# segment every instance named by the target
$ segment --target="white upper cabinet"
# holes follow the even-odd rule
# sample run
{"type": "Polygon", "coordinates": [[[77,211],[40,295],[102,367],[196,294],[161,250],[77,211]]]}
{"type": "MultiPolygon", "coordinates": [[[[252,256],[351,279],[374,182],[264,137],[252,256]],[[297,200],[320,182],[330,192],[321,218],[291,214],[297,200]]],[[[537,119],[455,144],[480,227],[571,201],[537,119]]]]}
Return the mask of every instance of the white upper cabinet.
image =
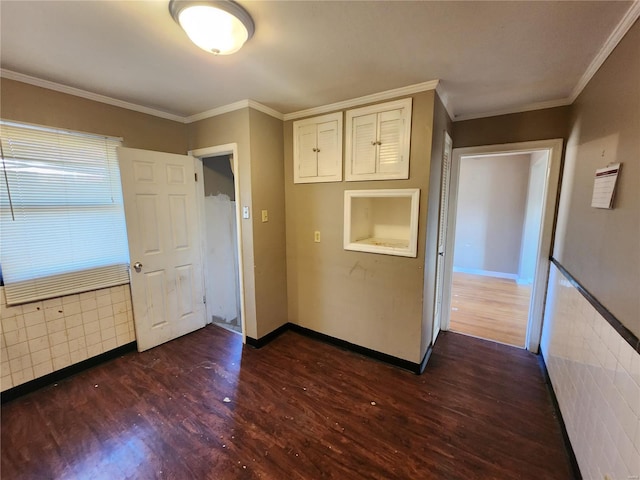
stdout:
{"type": "Polygon", "coordinates": [[[342,112],[330,114],[293,122],[294,164],[294,183],[304,183],[333,182],[342,180],[342,112]]]}
{"type": "Polygon", "coordinates": [[[409,159],[411,124],[412,98],[402,100],[350,110],[346,112],[346,157],[347,161],[345,175],[347,181],[399,179],[409,179],[409,159]]]}

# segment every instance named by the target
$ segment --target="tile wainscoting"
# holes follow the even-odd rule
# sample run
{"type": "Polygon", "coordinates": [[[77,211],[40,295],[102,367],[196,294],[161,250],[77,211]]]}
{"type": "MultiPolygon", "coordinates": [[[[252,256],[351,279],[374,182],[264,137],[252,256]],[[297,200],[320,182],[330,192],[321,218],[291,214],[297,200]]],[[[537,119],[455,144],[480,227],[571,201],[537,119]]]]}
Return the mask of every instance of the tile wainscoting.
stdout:
{"type": "Polygon", "coordinates": [[[572,446],[583,478],[597,480],[624,480],[640,478],[640,355],[609,323],[555,265],[551,264],[548,293],[541,348],[572,446]]]}
{"type": "Polygon", "coordinates": [[[129,284],[10,307],[6,305],[4,288],[0,287],[1,350],[0,391],[7,390],[134,341],[135,336],[129,284]]]}

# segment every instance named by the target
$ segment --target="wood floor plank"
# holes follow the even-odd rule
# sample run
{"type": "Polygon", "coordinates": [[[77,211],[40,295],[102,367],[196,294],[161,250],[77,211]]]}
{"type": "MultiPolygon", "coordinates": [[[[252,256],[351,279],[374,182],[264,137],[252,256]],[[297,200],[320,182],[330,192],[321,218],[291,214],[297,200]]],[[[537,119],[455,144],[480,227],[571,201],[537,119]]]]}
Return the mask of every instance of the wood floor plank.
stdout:
{"type": "Polygon", "coordinates": [[[528,318],[528,314],[531,290],[530,285],[518,285],[514,280],[457,272],[453,272],[452,295],[450,322],[450,329],[456,332],[515,346],[524,347],[528,318]]]}
{"type": "Polygon", "coordinates": [[[131,353],[4,405],[1,414],[1,471],[3,479],[65,478],[152,479],[450,479],[571,479],[570,468],[558,423],[535,356],[525,351],[448,332],[441,333],[425,373],[419,376],[288,331],[260,350],[244,347],[239,336],[214,326],[210,326],[144,353],[131,353]]]}

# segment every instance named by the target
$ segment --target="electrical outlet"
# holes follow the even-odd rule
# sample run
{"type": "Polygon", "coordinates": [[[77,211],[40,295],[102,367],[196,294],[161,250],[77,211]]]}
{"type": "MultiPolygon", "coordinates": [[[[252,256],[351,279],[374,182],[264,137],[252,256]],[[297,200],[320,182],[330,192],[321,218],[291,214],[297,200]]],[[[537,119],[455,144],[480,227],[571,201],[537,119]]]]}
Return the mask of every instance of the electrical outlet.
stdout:
{"type": "Polygon", "coordinates": [[[262,218],[262,222],[268,222],[268,210],[262,210],[261,212],[262,218]]]}
{"type": "Polygon", "coordinates": [[[314,234],[314,242],[316,243],[320,243],[321,239],[321,236],[320,231],[315,231],[314,234]]]}

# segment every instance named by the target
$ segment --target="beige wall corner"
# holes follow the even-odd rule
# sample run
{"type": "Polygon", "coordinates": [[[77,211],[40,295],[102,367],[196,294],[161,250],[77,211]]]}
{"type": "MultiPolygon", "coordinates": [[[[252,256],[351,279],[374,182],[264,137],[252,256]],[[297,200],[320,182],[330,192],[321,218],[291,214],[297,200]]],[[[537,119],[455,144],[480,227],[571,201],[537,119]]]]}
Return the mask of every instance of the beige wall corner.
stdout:
{"type": "Polygon", "coordinates": [[[255,295],[257,326],[256,340],[261,338],[287,322],[286,242],[285,229],[285,208],[283,142],[283,122],[258,110],[249,109],[250,131],[253,226],[253,242],[255,271],[255,295]],[[264,223],[261,214],[265,209],[269,220],[264,223]]]}

